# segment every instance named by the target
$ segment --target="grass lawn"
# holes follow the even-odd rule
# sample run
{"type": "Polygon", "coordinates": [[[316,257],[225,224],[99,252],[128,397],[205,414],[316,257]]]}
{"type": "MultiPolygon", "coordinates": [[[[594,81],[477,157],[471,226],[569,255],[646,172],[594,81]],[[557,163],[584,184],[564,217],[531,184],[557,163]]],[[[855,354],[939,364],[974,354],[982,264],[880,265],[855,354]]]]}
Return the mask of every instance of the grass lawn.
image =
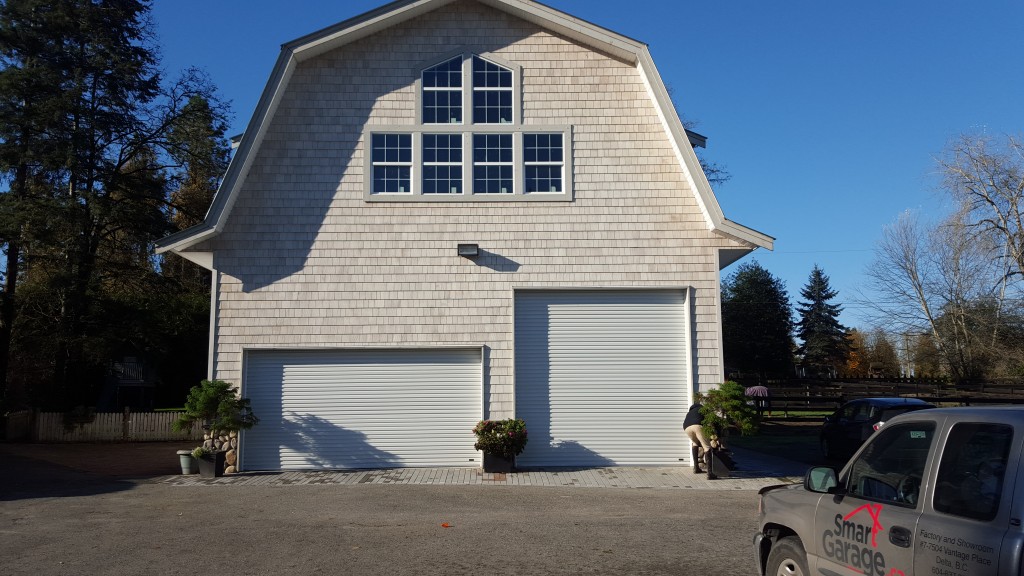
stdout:
{"type": "Polygon", "coordinates": [[[821,417],[797,421],[768,421],[762,423],[758,434],[749,436],[731,435],[728,440],[729,444],[738,447],[813,465],[827,464],[821,453],[819,442],[819,434],[821,423],[821,417]]]}

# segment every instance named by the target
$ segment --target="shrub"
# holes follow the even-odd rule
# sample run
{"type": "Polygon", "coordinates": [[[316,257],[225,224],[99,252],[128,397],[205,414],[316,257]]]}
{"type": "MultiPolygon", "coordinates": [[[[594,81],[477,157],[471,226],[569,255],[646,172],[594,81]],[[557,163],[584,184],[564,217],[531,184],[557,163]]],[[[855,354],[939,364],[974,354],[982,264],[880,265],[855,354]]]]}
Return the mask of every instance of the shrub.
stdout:
{"type": "Polygon", "coordinates": [[[749,404],[743,386],[733,381],[727,381],[717,388],[698,396],[702,406],[703,425],[711,434],[728,435],[730,429],[735,428],[743,435],[755,434],[759,426],[759,418],[754,407],[749,404]]]}
{"type": "Polygon", "coordinates": [[[184,413],[171,426],[176,431],[188,430],[196,421],[212,433],[237,431],[251,428],[258,423],[258,419],[253,413],[248,399],[238,397],[236,388],[229,383],[218,380],[203,380],[200,385],[192,388],[186,400],[184,413]]]}
{"type": "Polygon", "coordinates": [[[523,451],[528,441],[527,430],[523,419],[510,419],[503,420],[482,420],[474,427],[473,431],[477,440],[474,445],[475,449],[506,459],[511,460],[523,451]]]}

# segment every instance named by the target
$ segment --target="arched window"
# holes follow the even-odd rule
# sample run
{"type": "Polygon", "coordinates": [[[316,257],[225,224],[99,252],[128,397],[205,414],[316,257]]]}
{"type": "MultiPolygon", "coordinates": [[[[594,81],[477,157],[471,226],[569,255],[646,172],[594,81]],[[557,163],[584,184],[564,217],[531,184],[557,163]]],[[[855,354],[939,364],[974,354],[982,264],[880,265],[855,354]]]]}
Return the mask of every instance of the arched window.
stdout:
{"type": "Polygon", "coordinates": [[[462,57],[458,56],[426,69],[422,73],[422,111],[424,124],[459,124],[463,123],[462,88],[462,57]]]}
{"type": "Polygon", "coordinates": [[[367,158],[368,179],[364,197],[371,201],[536,200],[572,200],[571,128],[567,126],[530,125],[528,132],[522,122],[519,97],[521,69],[494,56],[462,53],[440,57],[417,68],[418,120],[415,126],[366,126],[365,137],[371,148],[367,158]]]}
{"type": "Polygon", "coordinates": [[[511,70],[474,55],[472,59],[473,124],[513,124],[513,75],[511,70]]]}

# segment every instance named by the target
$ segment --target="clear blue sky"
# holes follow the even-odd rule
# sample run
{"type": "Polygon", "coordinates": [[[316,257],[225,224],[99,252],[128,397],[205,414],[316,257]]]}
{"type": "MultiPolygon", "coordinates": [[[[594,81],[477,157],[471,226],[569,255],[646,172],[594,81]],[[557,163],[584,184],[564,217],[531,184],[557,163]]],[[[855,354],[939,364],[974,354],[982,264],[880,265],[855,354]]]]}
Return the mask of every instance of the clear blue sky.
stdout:
{"type": "MultiPolygon", "coordinates": [[[[949,139],[962,132],[1024,133],[1024,6],[1020,0],[864,0],[857,2],[822,1],[706,0],[549,0],[544,3],[647,44],[684,117],[697,122],[696,130],[709,137],[706,157],[727,167],[733,178],[715,191],[727,218],[776,237],[775,252],[757,251],[752,257],[785,282],[795,305],[815,263],[824,269],[847,309],[841,320],[849,326],[868,328],[851,298],[865,286],[864,273],[883,228],[907,209],[935,215],[943,210],[934,161],[949,139]]],[[[231,134],[243,132],[283,43],[378,7],[383,0],[160,0],[152,10],[168,75],[193,65],[205,70],[234,111],[231,134]]]]}

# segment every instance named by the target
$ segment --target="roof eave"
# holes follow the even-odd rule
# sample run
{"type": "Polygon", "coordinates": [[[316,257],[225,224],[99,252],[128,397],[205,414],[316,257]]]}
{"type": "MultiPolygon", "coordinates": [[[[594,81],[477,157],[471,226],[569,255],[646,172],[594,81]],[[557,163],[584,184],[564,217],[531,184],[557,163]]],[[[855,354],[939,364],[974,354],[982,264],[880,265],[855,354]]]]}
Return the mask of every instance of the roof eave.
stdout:
{"type": "Polygon", "coordinates": [[[180,253],[216,235],[218,231],[205,222],[178,232],[158,240],[155,244],[155,253],[160,254],[168,252],[180,253]]]}

